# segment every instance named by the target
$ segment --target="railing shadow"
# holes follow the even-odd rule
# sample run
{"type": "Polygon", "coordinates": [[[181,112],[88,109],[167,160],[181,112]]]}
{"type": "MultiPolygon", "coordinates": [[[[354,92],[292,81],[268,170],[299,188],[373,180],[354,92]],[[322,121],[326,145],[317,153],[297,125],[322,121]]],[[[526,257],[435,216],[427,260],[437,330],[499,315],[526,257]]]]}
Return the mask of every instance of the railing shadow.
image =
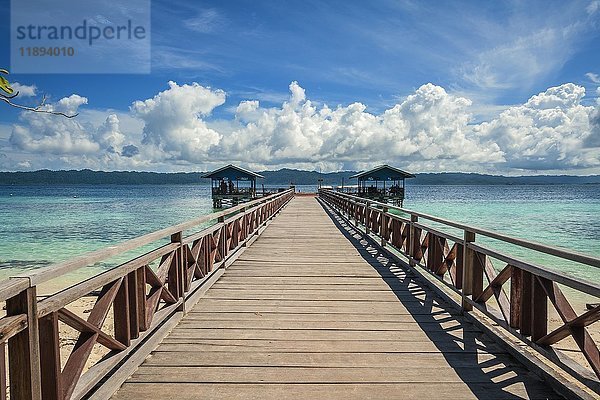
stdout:
{"type": "Polygon", "coordinates": [[[411,272],[409,265],[391,260],[372,239],[367,237],[335,212],[329,205],[319,199],[320,204],[336,226],[369,264],[382,278],[410,314],[416,317],[415,321],[429,339],[442,354],[446,361],[477,398],[484,399],[500,398],[505,399],[519,399],[523,397],[509,392],[510,385],[523,385],[527,398],[561,397],[545,387],[544,383],[521,365],[498,345],[458,314],[455,308],[427,289],[425,284],[411,272]],[[487,353],[495,356],[481,361],[480,356],[487,353]],[[445,328],[446,323],[456,321],[457,325],[445,328]]]}

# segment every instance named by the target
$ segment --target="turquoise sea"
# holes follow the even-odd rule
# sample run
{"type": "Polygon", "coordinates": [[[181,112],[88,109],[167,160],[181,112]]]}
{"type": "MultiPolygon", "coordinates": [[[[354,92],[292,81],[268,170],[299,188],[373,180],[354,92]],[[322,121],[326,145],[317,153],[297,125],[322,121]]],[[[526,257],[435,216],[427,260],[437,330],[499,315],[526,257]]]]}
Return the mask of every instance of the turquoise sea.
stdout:
{"type": "MultiPolygon", "coordinates": [[[[60,261],[199,216],[213,212],[209,185],[168,185],[154,186],[92,185],[41,186],[0,186],[0,278],[60,261]]],[[[495,230],[508,234],[570,249],[600,257],[600,185],[506,186],[408,186],[405,207],[453,220],[495,230]]],[[[600,269],[578,265],[530,251],[491,241],[483,241],[488,245],[509,254],[595,282],[600,281],[600,269]]],[[[315,186],[300,186],[296,189],[304,192],[315,191],[315,186]]],[[[109,263],[94,268],[106,268],[109,263]]]]}
{"type": "MultiPolygon", "coordinates": [[[[595,256],[600,258],[600,185],[559,185],[497,186],[415,186],[407,189],[408,200],[404,207],[455,221],[496,231],[504,234],[595,256]]],[[[596,283],[600,283],[600,268],[586,266],[520,247],[480,237],[477,242],[500,252],[543,267],[564,272],[570,275],[596,283]]],[[[462,238],[462,232],[450,229],[443,229],[462,238]]],[[[497,260],[493,260],[496,268],[505,266],[497,260]]]]}

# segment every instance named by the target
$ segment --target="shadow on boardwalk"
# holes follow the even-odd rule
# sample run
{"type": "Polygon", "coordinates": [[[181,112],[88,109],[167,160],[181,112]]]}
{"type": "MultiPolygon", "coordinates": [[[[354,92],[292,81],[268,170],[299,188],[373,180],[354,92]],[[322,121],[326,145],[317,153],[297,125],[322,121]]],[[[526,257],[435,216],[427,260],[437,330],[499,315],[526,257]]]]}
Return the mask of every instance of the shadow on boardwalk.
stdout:
{"type": "Polygon", "coordinates": [[[455,309],[432,292],[410,270],[408,265],[397,263],[389,259],[371,240],[340,216],[326,204],[319,200],[323,208],[335,225],[357,250],[363,258],[382,278],[403,305],[415,318],[417,324],[443,355],[445,359],[478,399],[500,398],[505,399],[521,399],[507,390],[512,385],[519,384],[523,386],[529,398],[561,398],[555,393],[549,390],[541,380],[527,370],[489,338],[457,314],[455,309]],[[483,353],[491,353],[497,356],[480,362],[479,356],[483,353]],[[441,324],[456,321],[459,325],[445,327],[441,324]],[[411,300],[407,301],[407,292],[411,300]],[[462,331],[462,335],[456,335],[462,331]]]}

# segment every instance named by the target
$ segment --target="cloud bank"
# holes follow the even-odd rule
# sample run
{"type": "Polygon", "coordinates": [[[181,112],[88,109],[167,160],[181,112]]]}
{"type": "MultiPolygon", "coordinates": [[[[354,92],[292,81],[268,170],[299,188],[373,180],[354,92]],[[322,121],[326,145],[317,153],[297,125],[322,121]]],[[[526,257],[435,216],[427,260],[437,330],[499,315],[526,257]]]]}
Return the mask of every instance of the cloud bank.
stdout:
{"type": "MultiPolygon", "coordinates": [[[[228,119],[215,119],[211,113],[226,102],[226,92],[194,83],[181,85],[169,81],[168,88],[151,98],[133,102],[128,113],[109,113],[101,123],[79,118],[69,120],[42,114],[22,113],[19,122],[13,126],[9,141],[11,146],[25,156],[31,155],[31,168],[43,168],[44,158],[35,155],[45,155],[60,167],[114,169],[200,170],[231,162],[257,168],[277,168],[285,166],[327,170],[358,169],[381,163],[398,165],[414,171],[449,171],[512,172],[600,170],[600,105],[584,105],[585,88],[571,83],[557,86],[535,95],[523,104],[509,107],[491,120],[476,124],[472,122],[472,100],[449,93],[443,88],[430,83],[423,85],[392,107],[379,114],[369,112],[365,104],[357,103],[332,107],[311,101],[297,81],[289,85],[289,98],[278,107],[262,107],[258,100],[243,101],[233,108],[233,116],[228,119]],[[141,123],[142,129],[121,129],[120,124],[123,119],[133,119],[141,123]]],[[[73,95],[46,107],[74,114],[88,102],[84,97],[73,95]]]]}

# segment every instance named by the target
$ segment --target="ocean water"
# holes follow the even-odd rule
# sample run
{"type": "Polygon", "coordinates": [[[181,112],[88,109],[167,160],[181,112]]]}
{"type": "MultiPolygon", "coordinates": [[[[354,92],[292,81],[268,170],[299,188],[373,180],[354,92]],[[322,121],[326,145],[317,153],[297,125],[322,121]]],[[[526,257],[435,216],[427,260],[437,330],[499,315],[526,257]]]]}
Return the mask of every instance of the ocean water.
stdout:
{"type": "MultiPolygon", "coordinates": [[[[412,209],[451,220],[495,231],[512,236],[563,248],[591,255],[600,258],[600,185],[464,186],[418,186],[407,187],[407,200],[404,204],[405,208],[412,209]]],[[[520,247],[485,238],[477,238],[477,242],[505,254],[545,267],[596,283],[600,282],[600,268],[586,266],[520,247]]],[[[444,228],[446,232],[462,237],[462,231],[444,228]]],[[[496,260],[492,260],[497,269],[506,265],[496,260]]],[[[426,223],[432,226],[440,226],[433,223],[426,223]]]]}
{"type": "MultiPolygon", "coordinates": [[[[0,279],[20,273],[70,259],[87,252],[97,250],[163,228],[217,211],[212,206],[210,185],[72,185],[0,186],[0,279]]],[[[72,281],[88,277],[101,270],[130,259],[156,247],[156,243],[70,275],[67,279],[72,281]]],[[[300,191],[315,191],[315,187],[300,187],[300,191]]]]}
{"type": "MultiPolygon", "coordinates": [[[[91,185],[41,186],[0,186],[0,278],[60,261],[196,217],[213,212],[209,185],[169,185],[153,186],[91,185]]],[[[552,245],[559,246],[600,257],[600,185],[510,186],[408,186],[405,207],[449,219],[552,245]]],[[[600,282],[600,269],[580,265],[494,241],[482,239],[482,243],[501,251],[544,266],[595,282],[600,282]]],[[[316,186],[298,186],[296,190],[304,192],[315,191],[316,186]]],[[[105,268],[112,264],[109,260],[106,264],[94,268],[105,268]]],[[[449,233],[463,235],[451,229],[445,229],[449,233]]]]}

